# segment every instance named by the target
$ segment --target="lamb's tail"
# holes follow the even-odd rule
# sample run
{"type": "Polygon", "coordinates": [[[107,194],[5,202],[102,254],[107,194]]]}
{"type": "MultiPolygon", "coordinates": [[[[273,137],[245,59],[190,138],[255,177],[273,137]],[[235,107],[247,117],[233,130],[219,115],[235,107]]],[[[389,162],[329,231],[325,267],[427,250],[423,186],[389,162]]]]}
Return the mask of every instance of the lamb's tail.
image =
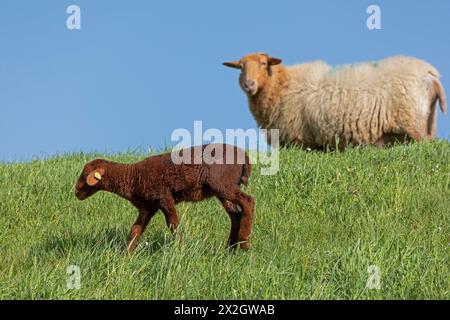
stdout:
{"type": "Polygon", "coordinates": [[[242,166],[242,173],[240,178],[240,182],[247,186],[248,182],[251,172],[251,166],[249,158],[247,154],[245,154],[245,162],[242,166]]]}
{"type": "Polygon", "coordinates": [[[446,114],[446,107],[447,107],[445,91],[441,83],[438,79],[434,79],[433,81],[436,93],[439,100],[440,107],[442,112],[445,114],[446,114]]]}

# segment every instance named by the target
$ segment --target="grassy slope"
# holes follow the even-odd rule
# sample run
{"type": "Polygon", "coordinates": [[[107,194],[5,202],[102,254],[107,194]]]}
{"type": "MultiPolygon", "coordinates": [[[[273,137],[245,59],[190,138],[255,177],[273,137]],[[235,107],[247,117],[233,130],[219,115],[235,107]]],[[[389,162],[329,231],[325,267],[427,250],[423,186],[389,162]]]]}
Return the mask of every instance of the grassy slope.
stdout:
{"type": "MultiPolygon", "coordinates": [[[[250,185],[245,189],[256,197],[257,204],[251,251],[229,254],[224,248],[229,226],[228,217],[216,200],[178,206],[184,240],[173,239],[165,226],[162,214],[156,216],[146,231],[136,254],[126,257],[121,255],[129,229],[135,218],[135,209],[125,201],[111,194],[100,193],[81,203],[74,196],[74,183],[85,161],[92,159],[94,155],[73,155],[25,164],[0,164],[0,298],[143,298],[147,299],[210,298],[290,299],[317,298],[449,298],[450,145],[444,141],[396,147],[386,150],[366,148],[326,154],[296,150],[281,150],[281,171],[275,176],[260,176],[260,166],[255,166],[250,185]],[[72,264],[80,265],[82,276],[80,290],[67,290],[66,285],[66,267],[72,264]],[[378,265],[382,273],[381,290],[366,290],[367,268],[372,264],[378,265]]],[[[135,155],[118,155],[111,158],[120,161],[134,161],[140,157],[135,155]]]]}

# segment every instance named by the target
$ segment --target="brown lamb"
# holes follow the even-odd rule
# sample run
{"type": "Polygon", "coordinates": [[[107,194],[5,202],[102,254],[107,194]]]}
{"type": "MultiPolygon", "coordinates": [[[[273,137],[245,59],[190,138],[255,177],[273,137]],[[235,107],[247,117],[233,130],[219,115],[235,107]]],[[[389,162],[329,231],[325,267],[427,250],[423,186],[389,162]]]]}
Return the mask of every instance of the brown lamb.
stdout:
{"type": "Polygon", "coordinates": [[[167,225],[172,232],[176,232],[179,222],[175,205],[183,201],[200,201],[214,196],[219,199],[231,219],[231,229],[227,245],[234,249],[239,242],[242,250],[247,250],[249,246],[249,238],[253,224],[254,198],[240,190],[240,184],[247,184],[250,174],[251,166],[248,156],[244,150],[228,145],[216,145],[205,145],[182,150],[178,152],[180,156],[187,155],[186,159],[191,159],[180,164],[172,158],[171,153],[153,156],[132,164],[125,164],[113,162],[102,159],[96,159],[86,164],[76,184],[76,195],[79,200],[84,200],[100,190],[112,192],[131,202],[138,210],[138,216],[136,222],[132,226],[128,241],[127,251],[131,252],[135,249],[137,242],[151,219],[159,209],[163,212],[167,225]],[[203,155],[198,161],[198,154],[203,155]]]}

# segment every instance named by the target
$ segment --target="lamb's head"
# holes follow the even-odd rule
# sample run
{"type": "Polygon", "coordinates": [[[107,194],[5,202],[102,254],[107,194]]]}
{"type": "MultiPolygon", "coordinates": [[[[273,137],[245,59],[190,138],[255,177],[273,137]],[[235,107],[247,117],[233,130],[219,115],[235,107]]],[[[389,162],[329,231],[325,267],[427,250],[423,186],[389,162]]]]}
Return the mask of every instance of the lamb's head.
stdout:
{"type": "Polygon", "coordinates": [[[225,66],[242,70],[241,71],[239,81],[241,87],[247,95],[251,96],[255,95],[264,87],[272,73],[272,66],[280,64],[283,60],[272,57],[265,53],[254,53],[246,56],[237,61],[227,62],[223,63],[225,66]]]}
{"type": "Polygon", "coordinates": [[[79,177],[75,187],[75,193],[76,197],[80,200],[84,200],[94,194],[98,191],[103,189],[103,184],[102,179],[106,172],[106,167],[107,161],[102,159],[97,159],[85,164],[84,168],[79,177]]]}

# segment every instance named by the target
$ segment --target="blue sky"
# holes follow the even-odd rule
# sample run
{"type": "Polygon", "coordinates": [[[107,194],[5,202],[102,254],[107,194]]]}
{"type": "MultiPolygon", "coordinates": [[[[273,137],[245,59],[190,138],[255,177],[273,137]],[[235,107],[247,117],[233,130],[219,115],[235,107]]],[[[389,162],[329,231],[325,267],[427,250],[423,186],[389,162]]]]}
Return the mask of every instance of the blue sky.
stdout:
{"type": "MultiPolygon", "coordinates": [[[[0,6],[0,161],[27,160],[66,152],[89,151],[115,152],[138,148],[158,148],[173,144],[169,138],[175,128],[193,129],[193,120],[202,120],[204,128],[252,128],[257,127],[247,107],[246,98],[237,85],[238,72],[220,65],[224,61],[235,59],[253,51],[264,51],[281,58],[288,64],[322,59],[332,64],[339,64],[378,59],[397,54],[412,55],[429,61],[441,71],[444,85],[450,93],[450,54],[449,27],[450,1],[433,0],[421,1],[260,1],[123,1],[1,0],[0,6]],[[382,30],[369,31],[366,26],[366,9],[371,3],[381,6],[382,30]],[[66,25],[66,9],[71,3],[81,7],[81,30],[67,30],[66,25]]],[[[438,114],[438,137],[450,138],[450,117],[438,114]]]]}

